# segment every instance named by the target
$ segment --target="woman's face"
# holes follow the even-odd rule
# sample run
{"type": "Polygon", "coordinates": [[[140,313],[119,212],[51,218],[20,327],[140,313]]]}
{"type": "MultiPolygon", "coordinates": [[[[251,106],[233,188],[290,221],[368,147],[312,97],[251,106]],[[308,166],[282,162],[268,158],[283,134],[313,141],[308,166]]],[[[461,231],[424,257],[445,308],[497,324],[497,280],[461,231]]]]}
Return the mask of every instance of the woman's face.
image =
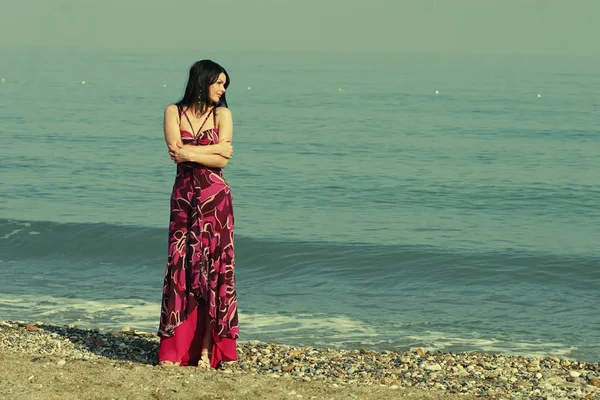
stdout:
{"type": "Polygon", "coordinates": [[[218,78],[217,81],[209,86],[209,97],[210,101],[214,103],[218,103],[222,95],[225,93],[226,89],[225,90],[226,77],[224,73],[221,73],[218,78]]]}

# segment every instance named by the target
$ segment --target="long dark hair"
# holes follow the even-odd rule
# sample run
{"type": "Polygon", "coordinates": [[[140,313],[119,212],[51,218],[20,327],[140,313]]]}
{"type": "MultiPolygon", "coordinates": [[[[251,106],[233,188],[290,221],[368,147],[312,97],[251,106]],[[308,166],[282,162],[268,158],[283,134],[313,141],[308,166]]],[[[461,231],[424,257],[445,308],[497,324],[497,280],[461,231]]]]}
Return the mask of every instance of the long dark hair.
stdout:
{"type": "Polygon", "coordinates": [[[216,82],[221,73],[225,74],[226,80],[224,87],[227,88],[230,83],[230,78],[227,72],[222,66],[211,60],[202,60],[196,62],[190,67],[188,80],[184,94],[181,100],[176,103],[180,111],[183,106],[189,108],[195,105],[198,106],[198,110],[201,114],[209,107],[214,106],[218,107],[223,106],[227,107],[225,92],[221,97],[218,103],[213,103],[209,98],[209,86],[216,82]]]}

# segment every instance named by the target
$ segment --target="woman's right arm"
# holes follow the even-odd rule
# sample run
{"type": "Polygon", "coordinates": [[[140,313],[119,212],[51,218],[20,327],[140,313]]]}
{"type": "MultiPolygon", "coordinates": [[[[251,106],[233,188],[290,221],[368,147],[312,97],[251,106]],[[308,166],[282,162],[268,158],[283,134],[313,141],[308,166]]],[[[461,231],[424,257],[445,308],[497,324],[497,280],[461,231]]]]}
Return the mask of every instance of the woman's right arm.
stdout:
{"type": "Polygon", "coordinates": [[[176,146],[178,142],[181,142],[181,138],[179,125],[180,125],[179,119],[180,119],[178,108],[175,104],[170,104],[172,105],[167,106],[164,112],[164,120],[163,124],[165,141],[167,145],[167,147],[176,146]]]}

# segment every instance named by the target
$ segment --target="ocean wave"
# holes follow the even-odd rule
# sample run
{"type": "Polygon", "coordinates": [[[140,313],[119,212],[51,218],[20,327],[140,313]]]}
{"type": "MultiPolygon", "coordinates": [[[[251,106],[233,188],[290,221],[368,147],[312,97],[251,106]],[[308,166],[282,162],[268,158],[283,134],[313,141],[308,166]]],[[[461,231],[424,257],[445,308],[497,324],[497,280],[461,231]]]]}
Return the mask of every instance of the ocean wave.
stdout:
{"type": "MultiPolygon", "coordinates": [[[[283,344],[352,349],[384,349],[401,351],[410,350],[420,347],[430,351],[458,352],[475,351],[495,354],[499,353],[532,357],[554,356],[568,358],[577,353],[578,347],[564,343],[548,341],[524,341],[508,337],[491,337],[475,332],[461,334],[425,329],[422,322],[408,322],[394,327],[394,333],[359,319],[346,316],[307,313],[294,315],[271,313],[246,313],[241,311],[239,317],[243,328],[242,341],[256,338],[266,341],[278,342],[283,344]]],[[[141,331],[156,332],[160,308],[158,302],[153,303],[138,299],[126,299],[95,301],[63,297],[27,295],[1,295],[0,300],[0,314],[2,319],[14,320],[41,321],[59,325],[75,324],[83,328],[119,328],[125,325],[141,331]]]]}

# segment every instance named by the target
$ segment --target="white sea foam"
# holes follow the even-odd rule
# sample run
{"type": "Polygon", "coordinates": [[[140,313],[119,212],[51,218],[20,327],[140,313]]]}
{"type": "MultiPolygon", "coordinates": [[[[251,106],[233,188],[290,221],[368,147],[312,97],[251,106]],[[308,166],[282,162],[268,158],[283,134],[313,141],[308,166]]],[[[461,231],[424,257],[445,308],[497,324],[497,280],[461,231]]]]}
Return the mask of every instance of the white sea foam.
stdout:
{"type": "Polygon", "coordinates": [[[562,343],[542,342],[536,343],[530,342],[512,341],[482,337],[478,334],[474,334],[470,337],[457,337],[443,332],[431,331],[427,331],[417,335],[408,335],[405,338],[414,343],[419,343],[421,347],[425,347],[429,351],[447,351],[455,348],[472,350],[490,353],[499,353],[528,356],[529,357],[542,357],[550,354],[559,357],[567,357],[578,348],[574,346],[568,346],[562,343]]]}
{"type": "Polygon", "coordinates": [[[0,318],[16,320],[22,319],[27,320],[39,320],[55,324],[65,324],[74,323],[82,327],[118,327],[127,324],[140,330],[151,331],[156,330],[160,311],[159,303],[151,303],[138,299],[126,299],[93,301],[82,299],[73,299],[61,297],[25,295],[1,295],[0,300],[0,318]]]}
{"type": "MultiPolygon", "coordinates": [[[[1,295],[0,300],[0,318],[16,320],[38,320],[58,324],[74,323],[84,327],[118,327],[125,324],[140,330],[153,331],[157,329],[160,312],[160,304],[147,302],[139,299],[97,300],[74,299],[63,297],[28,295],[1,295]]],[[[269,314],[244,313],[240,310],[239,319],[246,336],[251,337],[255,334],[278,337],[294,337],[299,331],[304,336],[320,337],[324,335],[332,339],[375,337],[379,334],[372,328],[359,321],[345,317],[331,317],[323,315],[303,314],[292,316],[269,314]]]]}
{"type": "Polygon", "coordinates": [[[14,235],[18,233],[24,229],[14,229],[13,231],[9,233],[4,235],[5,236],[0,237],[0,239],[8,239],[9,237],[14,235]]]}
{"type": "MultiPolygon", "coordinates": [[[[408,323],[404,328],[395,329],[393,334],[359,320],[343,316],[331,316],[315,314],[282,315],[278,314],[246,313],[240,311],[239,316],[244,338],[261,338],[289,344],[303,344],[323,347],[352,348],[362,347],[406,350],[422,347],[429,351],[478,351],[540,357],[550,355],[561,357],[569,357],[578,348],[560,343],[513,341],[483,336],[477,333],[473,333],[467,337],[458,337],[444,332],[419,330],[419,334],[414,334],[415,327],[408,323]]],[[[95,300],[73,299],[62,297],[23,295],[1,295],[0,300],[0,319],[42,321],[60,325],[74,323],[83,328],[97,327],[108,328],[118,328],[124,325],[147,332],[156,332],[160,311],[160,302],[153,303],[138,299],[95,300]]]]}
{"type": "MultiPolygon", "coordinates": [[[[12,232],[6,234],[0,237],[0,239],[7,239],[14,235],[15,235],[24,230],[24,228],[17,228],[12,230],[12,232]]],[[[15,226],[19,226],[27,228],[31,227],[31,223],[29,222],[21,222],[9,221],[11,225],[15,226]]],[[[30,232],[30,234],[39,234],[39,232],[36,232],[32,231],[33,233],[30,232]]]]}
{"type": "Polygon", "coordinates": [[[272,314],[247,314],[240,313],[240,324],[243,324],[245,330],[259,332],[263,335],[271,333],[283,334],[286,336],[300,332],[305,336],[310,335],[316,337],[320,337],[325,335],[329,338],[345,338],[368,337],[375,337],[379,335],[376,330],[362,322],[357,320],[342,316],[333,317],[324,315],[302,314],[291,316],[272,314]]]}

